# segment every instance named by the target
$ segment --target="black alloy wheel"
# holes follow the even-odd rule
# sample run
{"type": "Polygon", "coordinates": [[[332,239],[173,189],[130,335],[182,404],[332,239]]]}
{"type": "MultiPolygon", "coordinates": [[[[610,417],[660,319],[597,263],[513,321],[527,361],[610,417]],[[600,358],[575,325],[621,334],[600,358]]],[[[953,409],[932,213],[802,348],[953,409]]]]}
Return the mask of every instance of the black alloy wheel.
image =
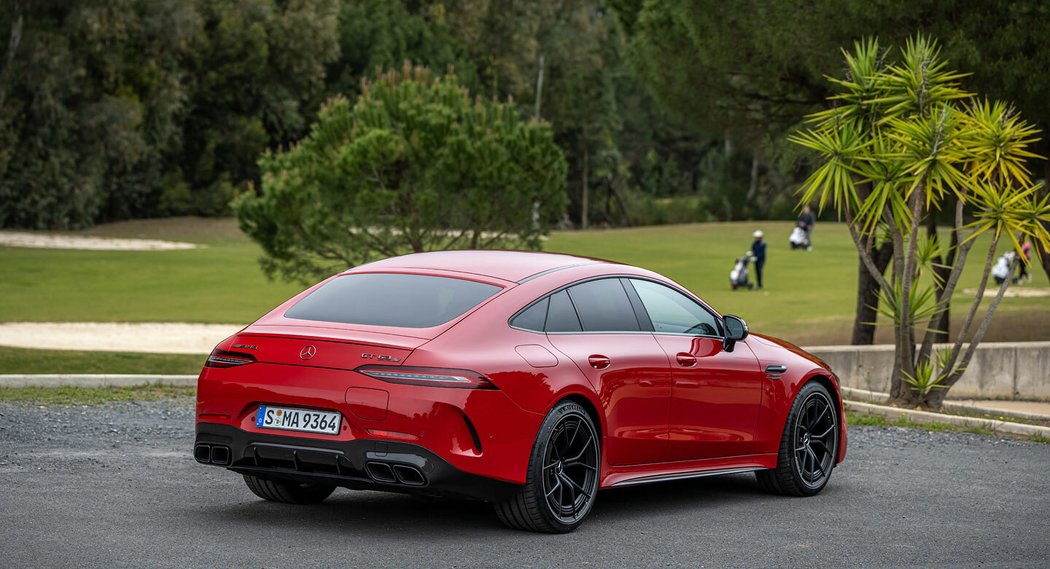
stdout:
{"type": "Polygon", "coordinates": [[[827,396],[819,391],[810,394],[799,410],[795,423],[794,449],[795,457],[794,464],[803,483],[812,488],[821,488],[832,470],[838,439],[836,412],[827,396]]]}
{"type": "Polygon", "coordinates": [[[793,404],[785,425],[779,450],[776,468],[755,472],[760,486],[768,492],[793,496],[811,496],[820,492],[828,482],[836,463],[839,440],[839,417],[838,408],[826,387],[815,381],[810,381],[799,392],[793,404]]]}
{"type": "Polygon", "coordinates": [[[576,529],[583,521],[593,506],[599,486],[601,458],[601,440],[592,419],[583,407],[571,401],[563,401],[554,407],[541,426],[531,454],[525,485],[511,498],[495,506],[497,515],[504,524],[515,529],[552,533],[564,533],[576,529]]]}
{"type": "Polygon", "coordinates": [[[547,441],[543,465],[543,491],[549,510],[564,524],[572,524],[580,519],[580,515],[594,498],[598,484],[598,453],[595,433],[584,417],[569,414],[559,422],[547,441]]]}

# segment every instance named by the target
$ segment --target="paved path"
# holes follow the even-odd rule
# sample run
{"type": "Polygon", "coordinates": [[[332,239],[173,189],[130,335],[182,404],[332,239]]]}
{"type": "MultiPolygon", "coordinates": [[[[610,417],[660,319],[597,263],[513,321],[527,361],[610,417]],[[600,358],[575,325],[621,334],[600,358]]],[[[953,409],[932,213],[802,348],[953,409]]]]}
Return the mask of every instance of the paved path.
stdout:
{"type": "Polygon", "coordinates": [[[142,323],[105,323],[83,322],[57,323],[47,322],[0,322],[0,346],[45,349],[186,354],[208,354],[217,343],[243,328],[244,324],[142,323]]]}
{"type": "Polygon", "coordinates": [[[221,469],[197,465],[190,457],[193,415],[190,401],[89,407],[27,408],[0,404],[0,562],[4,568],[39,567],[565,567],[1045,567],[1050,544],[1045,515],[1050,511],[1050,446],[959,433],[933,433],[895,428],[853,428],[848,461],[836,471],[827,490],[814,499],[792,499],[761,494],[750,475],[638,487],[601,493],[591,519],[576,533],[556,537],[504,530],[484,504],[430,501],[397,495],[339,490],[328,502],[309,508],[262,503],[249,493],[237,476],[221,469]]]}
{"type": "Polygon", "coordinates": [[[192,243],[147,239],[108,238],[37,232],[0,231],[0,246],[57,249],[92,250],[127,251],[148,251],[193,249],[200,246],[192,243]]]}
{"type": "Polygon", "coordinates": [[[950,400],[953,404],[973,408],[978,408],[1003,411],[1009,413],[1022,413],[1028,415],[1040,416],[1050,419],[1050,402],[1032,401],[988,400],[950,400]]]}

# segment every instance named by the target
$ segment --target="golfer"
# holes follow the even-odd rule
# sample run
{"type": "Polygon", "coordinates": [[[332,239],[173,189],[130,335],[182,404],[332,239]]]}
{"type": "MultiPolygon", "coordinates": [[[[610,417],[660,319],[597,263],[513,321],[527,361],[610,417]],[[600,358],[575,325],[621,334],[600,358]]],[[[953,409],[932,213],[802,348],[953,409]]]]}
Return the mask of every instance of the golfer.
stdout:
{"type": "Polygon", "coordinates": [[[760,230],[756,230],[753,234],[754,240],[751,246],[751,252],[754,259],[757,283],[757,289],[763,289],[763,269],[766,257],[766,248],[767,244],[764,240],[764,233],[760,230]]]}

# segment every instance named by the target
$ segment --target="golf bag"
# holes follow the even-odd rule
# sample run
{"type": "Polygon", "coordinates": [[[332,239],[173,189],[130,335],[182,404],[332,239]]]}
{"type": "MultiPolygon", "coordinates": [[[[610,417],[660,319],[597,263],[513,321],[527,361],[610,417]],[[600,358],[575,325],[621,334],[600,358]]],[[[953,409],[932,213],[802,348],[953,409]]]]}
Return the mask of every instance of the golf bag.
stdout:
{"type": "Polygon", "coordinates": [[[753,285],[749,280],[749,264],[754,259],[749,250],[745,255],[737,259],[729,275],[731,287],[734,290],[741,287],[745,287],[752,290],[753,285]]]}
{"type": "Polygon", "coordinates": [[[1012,252],[1007,252],[1000,256],[992,268],[991,273],[997,285],[998,284],[1003,284],[1007,278],[1010,278],[1012,270],[1012,263],[1016,254],[1012,252]]]}
{"type": "Polygon", "coordinates": [[[808,235],[802,224],[800,222],[793,230],[789,237],[789,242],[792,249],[808,248],[810,244],[808,235]]]}

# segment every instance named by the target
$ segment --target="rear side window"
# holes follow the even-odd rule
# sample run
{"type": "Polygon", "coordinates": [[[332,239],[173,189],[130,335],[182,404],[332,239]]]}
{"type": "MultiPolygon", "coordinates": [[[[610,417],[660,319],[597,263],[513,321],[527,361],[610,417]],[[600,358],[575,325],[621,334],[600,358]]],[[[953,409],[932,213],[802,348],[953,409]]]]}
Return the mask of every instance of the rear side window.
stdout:
{"type": "Polygon", "coordinates": [[[365,325],[417,328],[425,328],[441,325],[461,315],[498,292],[499,286],[454,278],[407,274],[352,274],[334,278],[298,302],[285,313],[285,317],[306,320],[365,325]]]}
{"type": "Polygon", "coordinates": [[[568,291],[577,310],[584,331],[593,332],[640,331],[640,326],[627,294],[618,278],[589,281],[570,287],[568,291]]]}
{"type": "Polygon", "coordinates": [[[530,331],[543,332],[547,316],[549,297],[544,297],[527,308],[512,319],[510,324],[515,327],[530,331]]]}
{"type": "Polygon", "coordinates": [[[582,330],[581,324],[576,311],[566,291],[562,290],[550,296],[549,304],[545,328],[546,332],[578,332],[582,330]]]}

